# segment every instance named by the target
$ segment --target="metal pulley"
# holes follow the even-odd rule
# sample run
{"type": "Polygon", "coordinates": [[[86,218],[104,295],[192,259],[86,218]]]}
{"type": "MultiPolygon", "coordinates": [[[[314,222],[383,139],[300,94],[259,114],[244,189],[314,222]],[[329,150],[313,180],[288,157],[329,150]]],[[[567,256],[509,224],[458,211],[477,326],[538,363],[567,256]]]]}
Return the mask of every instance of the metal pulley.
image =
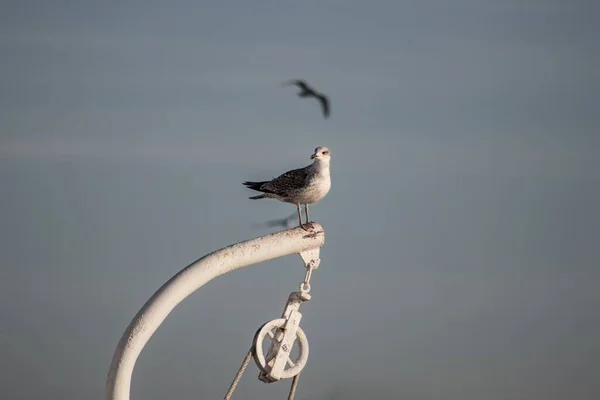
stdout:
{"type": "Polygon", "coordinates": [[[288,400],[293,400],[298,382],[299,374],[306,365],[309,353],[309,346],[305,333],[299,326],[302,316],[299,310],[301,304],[311,299],[309,292],[311,288],[310,281],[313,270],[318,268],[320,263],[319,254],[319,248],[304,251],[299,253],[304,263],[306,270],[305,278],[299,286],[299,291],[292,292],[288,298],[282,316],[267,322],[256,331],[251,348],[248,352],[229,389],[225,396],[225,400],[230,400],[251,358],[253,358],[260,371],[258,377],[262,382],[271,383],[284,379],[293,378],[288,400]],[[295,348],[297,349],[297,355],[292,355],[295,348]],[[264,345],[269,347],[265,353],[264,345]]]}
{"type": "Polygon", "coordinates": [[[256,364],[260,370],[259,379],[264,382],[268,383],[293,377],[299,374],[306,364],[309,352],[309,346],[305,333],[299,326],[302,315],[298,310],[302,302],[310,300],[310,294],[301,292],[293,292],[289,296],[283,316],[265,323],[256,333],[253,344],[253,356],[256,364]],[[263,348],[268,337],[270,341],[268,350],[265,356],[263,348]],[[297,342],[298,352],[297,357],[292,357],[292,351],[297,342]]]}

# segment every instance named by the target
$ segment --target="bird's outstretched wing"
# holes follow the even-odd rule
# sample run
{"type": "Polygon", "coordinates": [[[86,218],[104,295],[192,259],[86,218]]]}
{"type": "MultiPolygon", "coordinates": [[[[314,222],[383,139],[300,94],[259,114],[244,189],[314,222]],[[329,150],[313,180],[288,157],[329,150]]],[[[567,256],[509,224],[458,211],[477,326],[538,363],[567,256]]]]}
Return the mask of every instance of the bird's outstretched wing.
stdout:
{"type": "Polygon", "coordinates": [[[316,96],[319,101],[321,105],[323,114],[325,117],[326,118],[328,117],[330,113],[329,106],[329,101],[327,97],[323,95],[318,95],[316,96]]]}
{"type": "Polygon", "coordinates": [[[306,186],[306,181],[308,176],[307,167],[288,171],[262,186],[263,191],[265,189],[280,196],[286,196],[289,191],[300,189],[306,186]]]}
{"type": "Polygon", "coordinates": [[[289,81],[285,81],[282,85],[284,86],[295,85],[306,91],[311,92],[313,92],[312,88],[310,88],[304,80],[287,80],[289,81]]]}

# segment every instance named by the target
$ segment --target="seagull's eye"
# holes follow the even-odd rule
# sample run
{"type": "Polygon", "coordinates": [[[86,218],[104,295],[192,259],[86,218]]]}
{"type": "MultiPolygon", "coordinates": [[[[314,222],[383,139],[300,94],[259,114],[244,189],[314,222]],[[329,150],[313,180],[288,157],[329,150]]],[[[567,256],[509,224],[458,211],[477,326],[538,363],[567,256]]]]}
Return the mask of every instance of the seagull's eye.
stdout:
{"type": "Polygon", "coordinates": [[[329,154],[329,151],[323,151],[322,154],[329,154]]]}

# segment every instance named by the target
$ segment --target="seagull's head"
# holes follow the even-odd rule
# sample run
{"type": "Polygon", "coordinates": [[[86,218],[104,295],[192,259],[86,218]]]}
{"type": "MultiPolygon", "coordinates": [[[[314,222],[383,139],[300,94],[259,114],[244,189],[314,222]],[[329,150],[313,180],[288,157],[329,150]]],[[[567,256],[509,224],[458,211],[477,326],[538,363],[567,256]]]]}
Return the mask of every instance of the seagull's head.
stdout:
{"type": "Polygon", "coordinates": [[[321,146],[322,147],[317,147],[314,152],[311,156],[310,158],[315,160],[316,161],[326,162],[329,163],[331,157],[330,152],[330,151],[327,147],[321,146]]]}

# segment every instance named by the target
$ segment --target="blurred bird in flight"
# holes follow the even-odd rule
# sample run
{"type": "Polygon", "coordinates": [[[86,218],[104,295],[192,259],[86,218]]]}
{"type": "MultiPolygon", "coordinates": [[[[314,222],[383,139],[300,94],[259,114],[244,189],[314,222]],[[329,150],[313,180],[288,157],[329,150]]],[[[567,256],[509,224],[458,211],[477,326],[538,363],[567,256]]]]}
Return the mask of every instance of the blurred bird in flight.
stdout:
{"type": "Polygon", "coordinates": [[[312,88],[303,80],[288,80],[290,81],[283,82],[282,86],[286,86],[295,85],[302,89],[298,94],[299,97],[313,97],[317,99],[320,103],[324,117],[327,119],[330,113],[329,106],[329,101],[327,97],[323,94],[316,91],[312,88]]]}

